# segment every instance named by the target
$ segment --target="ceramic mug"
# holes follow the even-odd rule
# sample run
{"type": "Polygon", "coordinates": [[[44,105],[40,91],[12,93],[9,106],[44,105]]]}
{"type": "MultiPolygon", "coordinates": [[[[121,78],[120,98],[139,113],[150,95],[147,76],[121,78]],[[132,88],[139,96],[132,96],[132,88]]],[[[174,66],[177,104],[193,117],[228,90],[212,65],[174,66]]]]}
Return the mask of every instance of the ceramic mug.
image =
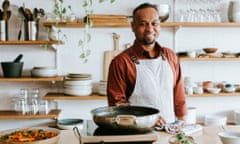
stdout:
{"type": "Polygon", "coordinates": [[[187,124],[195,124],[196,122],[196,112],[197,108],[195,107],[188,107],[187,110],[187,114],[184,118],[184,123],[187,124]]]}
{"type": "Polygon", "coordinates": [[[193,87],[193,93],[198,94],[203,94],[203,87],[199,86],[195,87],[193,87]]]}

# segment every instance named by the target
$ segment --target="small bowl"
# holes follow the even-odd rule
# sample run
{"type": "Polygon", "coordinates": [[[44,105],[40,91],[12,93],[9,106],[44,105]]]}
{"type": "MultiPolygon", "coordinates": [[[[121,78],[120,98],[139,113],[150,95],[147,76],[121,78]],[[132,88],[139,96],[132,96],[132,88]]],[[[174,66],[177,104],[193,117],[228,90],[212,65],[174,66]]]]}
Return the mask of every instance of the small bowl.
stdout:
{"type": "Polygon", "coordinates": [[[223,131],[221,132],[219,132],[218,135],[220,139],[223,144],[240,144],[240,132],[223,131]]]}
{"type": "Polygon", "coordinates": [[[214,53],[219,49],[215,48],[203,48],[203,51],[207,53],[214,53]]]}
{"type": "Polygon", "coordinates": [[[208,88],[206,88],[208,92],[214,94],[218,94],[221,90],[221,88],[217,88],[213,87],[212,88],[210,87],[208,88]]]}
{"type": "Polygon", "coordinates": [[[62,129],[67,130],[73,130],[74,127],[77,127],[79,129],[83,129],[83,121],[82,119],[78,119],[71,118],[67,119],[61,119],[57,121],[57,126],[62,129]]]}
{"type": "Polygon", "coordinates": [[[204,81],[202,84],[203,88],[205,89],[214,87],[214,83],[211,81],[204,81]]]}
{"type": "Polygon", "coordinates": [[[229,93],[235,92],[236,89],[234,85],[230,84],[225,84],[223,88],[223,91],[229,93]]]}
{"type": "Polygon", "coordinates": [[[171,9],[170,5],[166,4],[160,4],[158,5],[159,13],[159,18],[161,22],[165,22],[169,17],[170,15],[171,9]]]}
{"type": "Polygon", "coordinates": [[[226,125],[227,121],[227,117],[226,116],[218,115],[206,115],[204,120],[204,124],[207,126],[219,126],[226,125]]]}

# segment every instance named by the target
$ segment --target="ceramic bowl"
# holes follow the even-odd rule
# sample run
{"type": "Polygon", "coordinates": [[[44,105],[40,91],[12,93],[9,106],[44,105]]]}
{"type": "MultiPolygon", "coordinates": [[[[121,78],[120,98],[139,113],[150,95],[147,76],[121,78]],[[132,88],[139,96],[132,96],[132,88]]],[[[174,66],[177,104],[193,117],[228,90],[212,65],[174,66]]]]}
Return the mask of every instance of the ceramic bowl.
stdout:
{"type": "Polygon", "coordinates": [[[207,88],[211,88],[214,87],[214,83],[211,81],[204,81],[202,82],[202,86],[205,92],[206,90],[207,92],[207,88]]]}
{"type": "Polygon", "coordinates": [[[221,132],[219,132],[218,135],[220,139],[223,144],[240,144],[240,132],[223,131],[221,132]]]}
{"type": "Polygon", "coordinates": [[[34,77],[53,77],[57,76],[57,70],[54,68],[52,68],[48,67],[50,68],[46,67],[34,67],[31,71],[31,76],[34,77]]]}
{"type": "Polygon", "coordinates": [[[159,13],[159,18],[161,22],[165,22],[169,17],[170,15],[171,9],[170,5],[166,4],[160,4],[158,5],[159,13]]]}
{"type": "Polygon", "coordinates": [[[234,110],[233,112],[234,118],[234,122],[236,125],[240,125],[240,110],[234,110]]]}
{"type": "Polygon", "coordinates": [[[210,87],[205,89],[210,93],[214,94],[218,94],[221,90],[222,89],[218,88],[213,87],[213,88],[210,87]]]}
{"type": "Polygon", "coordinates": [[[227,121],[227,117],[226,116],[218,115],[206,115],[204,120],[204,124],[207,126],[219,126],[226,125],[227,121]]]}
{"type": "Polygon", "coordinates": [[[225,92],[230,93],[235,92],[236,89],[234,85],[230,84],[225,84],[223,89],[224,91],[225,92]]]}
{"type": "Polygon", "coordinates": [[[219,49],[215,48],[203,48],[203,51],[206,53],[214,53],[219,49]]]}
{"type": "Polygon", "coordinates": [[[81,119],[72,118],[69,118],[65,119],[59,119],[57,122],[57,126],[62,129],[67,130],[73,130],[74,127],[77,127],[79,129],[83,129],[83,120],[81,119]]]}

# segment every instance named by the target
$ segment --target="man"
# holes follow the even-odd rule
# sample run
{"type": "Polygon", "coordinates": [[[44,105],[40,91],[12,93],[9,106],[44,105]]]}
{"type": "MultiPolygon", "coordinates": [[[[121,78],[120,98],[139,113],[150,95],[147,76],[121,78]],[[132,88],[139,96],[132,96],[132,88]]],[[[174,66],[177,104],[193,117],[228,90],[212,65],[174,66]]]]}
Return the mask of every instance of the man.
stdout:
{"type": "Polygon", "coordinates": [[[171,49],[160,46],[156,41],[159,35],[160,25],[159,14],[156,5],[145,3],[137,7],[133,12],[133,22],[131,23],[131,27],[136,37],[133,46],[132,46],[114,58],[110,64],[107,90],[108,102],[110,106],[119,105],[124,105],[128,104],[132,105],[149,106],[154,107],[160,110],[160,115],[158,124],[162,124],[174,122],[176,118],[182,120],[186,112],[186,104],[184,90],[183,80],[180,65],[177,57],[171,49]]]}

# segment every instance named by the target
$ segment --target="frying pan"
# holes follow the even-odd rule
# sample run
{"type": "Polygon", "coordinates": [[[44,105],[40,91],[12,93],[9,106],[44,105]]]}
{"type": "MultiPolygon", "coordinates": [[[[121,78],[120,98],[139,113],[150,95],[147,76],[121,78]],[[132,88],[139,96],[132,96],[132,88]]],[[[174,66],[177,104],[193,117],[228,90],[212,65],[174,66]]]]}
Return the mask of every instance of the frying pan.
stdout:
{"type": "Polygon", "coordinates": [[[151,107],[135,106],[131,106],[127,105],[129,106],[107,106],[94,109],[91,112],[93,116],[93,120],[100,128],[109,129],[116,131],[131,131],[137,133],[144,133],[152,131],[154,129],[152,129],[154,125],[158,119],[158,116],[159,110],[151,107]]]}

